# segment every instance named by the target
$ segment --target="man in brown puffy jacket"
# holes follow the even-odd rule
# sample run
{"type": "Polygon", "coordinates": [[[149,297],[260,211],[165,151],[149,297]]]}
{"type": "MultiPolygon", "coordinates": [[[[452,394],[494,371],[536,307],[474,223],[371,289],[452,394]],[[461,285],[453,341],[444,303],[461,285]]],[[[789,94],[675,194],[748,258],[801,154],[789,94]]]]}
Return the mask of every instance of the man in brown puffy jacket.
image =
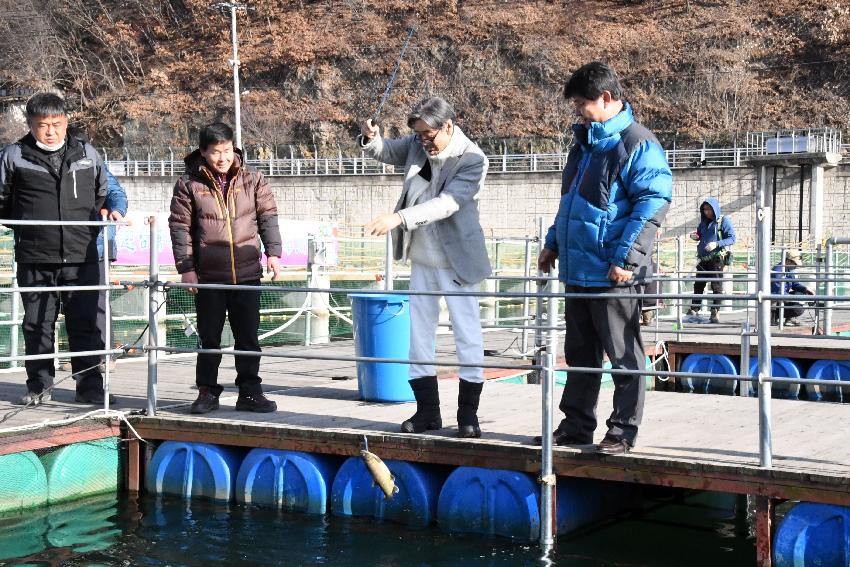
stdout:
{"type": "MultiPolygon", "coordinates": [[[[170,209],[169,225],[176,267],[185,284],[233,284],[259,286],[262,275],[260,239],[265,247],[268,268],[276,280],[280,274],[281,241],[274,198],[262,174],[248,169],[243,163],[240,150],[233,147],[233,130],[222,122],[203,127],[199,136],[199,148],[185,158],[186,172],[176,183],[170,209]]],[[[261,351],[258,339],[260,290],[228,290],[201,288],[188,288],[195,296],[199,340],[202,349],[220,349],[223,326],[227,315],[234,337],[236,351],[261,351]]],[[[277,410],[275,403],[264,396],[260,384],[258,356],[235,356],[239,393],[236,410],[270,412],[277,410]]],[[[200,392],[191,407],[191,413],[205,413],[219,408],[219,397],[223,389],[217,379],[221,354],[198,354],[196,368],[196,383],[200,392]]]]}

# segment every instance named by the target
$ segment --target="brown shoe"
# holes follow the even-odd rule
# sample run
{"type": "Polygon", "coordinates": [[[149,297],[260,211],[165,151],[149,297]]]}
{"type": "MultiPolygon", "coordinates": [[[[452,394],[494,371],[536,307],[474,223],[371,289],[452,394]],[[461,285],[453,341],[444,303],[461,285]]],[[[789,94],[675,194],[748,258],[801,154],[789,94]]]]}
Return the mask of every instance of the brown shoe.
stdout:
{"type": "Polygon", "coordinates": [[[598,444],[596,453],[611,455],[626,454],[631,450],[632,446],[629,442],[624,439],[607,436],[598,444]]]}
{"type": "Polygon", "coordinates": [[[210,388],[206,386],[200,386],[198,389],[198,395],[196,399],[192,404],[190,409],[190,413],[197,414],[202,414],[219,409],[219,398],[217,395],[213,394],[210,388]]]}

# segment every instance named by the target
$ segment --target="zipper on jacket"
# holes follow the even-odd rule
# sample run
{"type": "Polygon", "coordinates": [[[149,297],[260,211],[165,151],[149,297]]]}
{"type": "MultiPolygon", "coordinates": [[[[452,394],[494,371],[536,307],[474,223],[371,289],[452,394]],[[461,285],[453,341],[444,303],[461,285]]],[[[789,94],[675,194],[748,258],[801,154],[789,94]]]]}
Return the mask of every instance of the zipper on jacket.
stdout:
{"type": "Polygon", "coordinates": [[[73,185],[74,198],[76,199],[78,198],[77,193],[77,191],[76,170],[74,170],[70,173],[72,173],[73,185]]]}
{"type": "MultiPolygon", "coordinates": [[[[237,283],[235,264],[234,242],[231,221],[230,208],[225,200],[226,198],[220,188],[216,179],[205,169],[203,171],[212,183],[212,189],[219,212],[223,216],[226,223],[228,234],[231,263],[231,273],[233,284],[237,283]]],[[[231,180],[231,184],[236,177],[236,176],[231,180]]],[[[228,194],[232,192],[228,190],[228,194]]]]}
{"type": "Polygon", "coordinates": [[[235,245],[233,235],[231,222],[232,222],[231,210],[235,209],[235,197],[233,200],[233,207],[230,206],[231,197],[233,197],[234,190],[233,185],[235,181],[235,176],[230,180],[226,198],[227,202],[225,206],[225,212],[227,216],[227,223],[230,245],[231,269],[232,278],[234,284],[237,284],[237,279],[235,267],[235,253],[234,249],[235,245]]]}

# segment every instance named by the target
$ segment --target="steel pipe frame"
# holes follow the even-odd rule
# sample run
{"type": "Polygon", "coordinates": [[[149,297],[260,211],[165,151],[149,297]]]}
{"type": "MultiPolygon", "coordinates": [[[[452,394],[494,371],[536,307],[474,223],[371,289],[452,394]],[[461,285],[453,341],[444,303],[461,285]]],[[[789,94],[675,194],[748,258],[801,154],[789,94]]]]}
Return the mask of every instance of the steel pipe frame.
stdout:
{"type": "Polygon", "coordinates": [[[832,335],[832,307],[834,300],[835,289],[836,275],[833,271],[835,261],[834,254],[834,246],[842,244],[850,244],[850,237],[832,237],[827,240],[826,245],[825,271],[826,273],[826,296],[832,299],[825,299],[824,306],[825,310],[824,317],[824,335],[832,335]]]}

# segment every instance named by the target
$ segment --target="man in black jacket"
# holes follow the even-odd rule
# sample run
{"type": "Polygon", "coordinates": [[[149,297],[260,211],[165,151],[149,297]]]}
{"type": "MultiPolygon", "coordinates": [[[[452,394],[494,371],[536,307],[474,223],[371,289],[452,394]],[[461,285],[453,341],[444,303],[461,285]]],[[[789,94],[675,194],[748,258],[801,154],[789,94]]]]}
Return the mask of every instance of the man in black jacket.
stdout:
{"type": "MultiPolygon", "coordinates": [[[[55,221],[98,221],[98,212],[104,203],[108,185],[104,164],[92,146],[66,134],[68,122],[64,99],[52,93],[38,93],[27,102],[26,113],[30,134],[0,150],[0,219],[55,221]]],[[[100,228],[87,226],[43,226],[13,226],[18,283],[22,287],[42,287],[99,285],[97,238],[100,228]]],[[[54,329],[61,300],[71,352],[103,350],[104,344],[96,324],[98,291],[21,293],[24,310],[23,329],[26,355],[53,353],[54,329]]],[[[100,356],[73,357],[72,367],[76,380],[76,402],[100,404],[104,401],[102,378],[98,366],[100,356]]],[[[37,405],[50,399],[55,371],[53,359],[26,361],[27,392],[20,400],[20,404],[37,405]]]]}

